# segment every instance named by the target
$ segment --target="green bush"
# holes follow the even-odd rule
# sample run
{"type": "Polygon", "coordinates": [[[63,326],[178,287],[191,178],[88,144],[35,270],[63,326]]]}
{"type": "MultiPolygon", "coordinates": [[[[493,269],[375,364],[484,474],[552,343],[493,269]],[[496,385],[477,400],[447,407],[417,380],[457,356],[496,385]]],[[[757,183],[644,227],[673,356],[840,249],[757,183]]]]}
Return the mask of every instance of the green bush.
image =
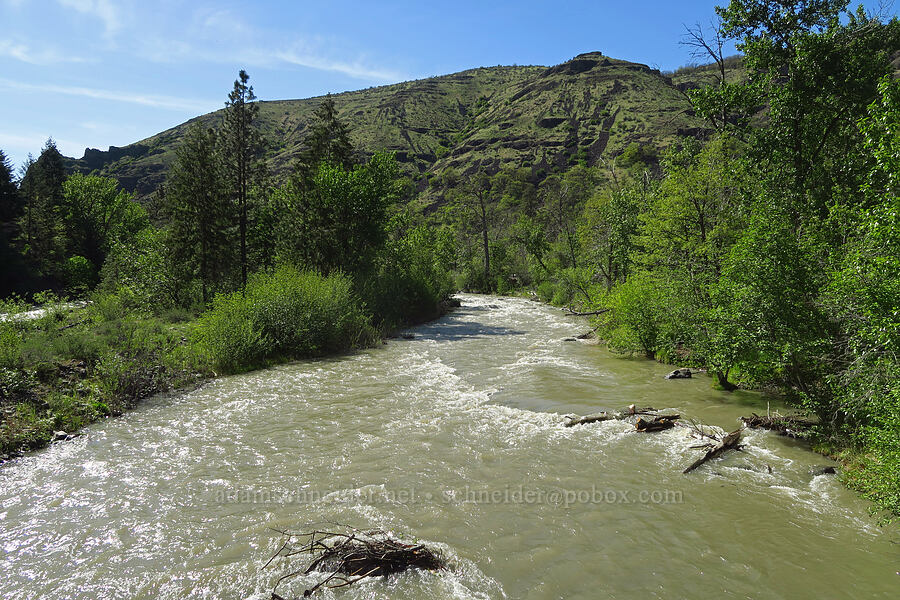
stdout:
{"type": "Polygon", "coordinates": [[[15,368],[21,365],[22,361],[22,339],[20,333],[14,323],[10,321],[0,321],[0,368],[15,368]]]}
{"type": "Polygon", "coordinates": [[[436,317],[439,304],[455,290],[454,282],[447,267],[452,244],[448,234],[430,227],[417,227],[390,240],[379,256],[377,272],[359,283],[361,295],[374,318],[375,323],[389,329],[401,324],[436,317]]]}
{"type": "Polygon", "coordinates": [[[547,303],[551,302],[556,292],[556,287],[553,282],[546,280],[537,285],[536,292],[540,300],[547,303]]]}
{"type": "Polygon", "coordinates": [[[63,271],[67,289],[76,294],[83,293],[95,285],[96,275],[94,266],[83,256],[72,256],[63,264],[63,271]]]}
{"type": "Polygon", "coordinates": [[[326,277],[307,271],[300,271],[293,267],[283,266],[274,272],[257,274],[251,278],[244,292],[218,295],[209,311],[200,318],[196,331],[196,342],[201,356],[216,368],[229,373],[240,372],[261,366],[272,359],[309,357],[347,349],[368,343],[373,339],[374,333],[360,304],[353,292],[350,279],[339,272],[326,277]]]}
{"type": "Polygon", "coordinates": [[[662,307],[663,297],[658,285],[648,274],[638,273],[619,285],[611,292],[608,303],[612,310],[606,322],[606,331],[611,349],[624,353],[641,352],[653,359],[659,348],[665,326],[665,312],[662,307]]]}

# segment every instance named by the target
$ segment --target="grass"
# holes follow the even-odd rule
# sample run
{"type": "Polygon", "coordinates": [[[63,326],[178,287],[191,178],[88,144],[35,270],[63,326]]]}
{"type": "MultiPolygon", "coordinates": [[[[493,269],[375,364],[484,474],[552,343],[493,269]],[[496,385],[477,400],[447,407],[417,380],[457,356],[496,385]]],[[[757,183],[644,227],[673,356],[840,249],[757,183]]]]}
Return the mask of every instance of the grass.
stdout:
{"type": "MultiPolygon", "coordinates": [[[[152,394],[205,377],[200,361],[184,345],[191,324],[180,319],[137,313],[108,295],[96,295],[94,303],[82,308],[62,308],[56,298],[41,298],[54,301],[43,317],[30,320],[7,319],[0,324],[0,453],[7,455],[47,444],[56,430],[73,431],[102,417],[120,414],[138,400],[152,394]]],[[[2,312],[15,315],[27,308],[20,301],[5,302],[2,312]]]]}
{"type": "MultiPolygon", "coordinates": [[[[0,313],[9,316],[0,322],[0,460],[48,444],[58,429],[71,433],[100,418],[119,415],[144,398],[163,391],[180,388],[222,373],[237,373],[295,359],[327,355],[373,344],[381,337],[376,322],[383,328],[400,325],[400,318],[417,320],[429,311],[438,296],[445,297],[450,288],[421,291],[398,303],[395,288],[365,288],[375,311],[361,301],[350,278],[338,272],[327,276],[284,266],[274,272],[254,274],[243,291],[218,296],[208,310],[169,309],[155,314],[141,308],[124,289],[117,293],[94,292],[89,305],[71,309],[51,295],[41,299],[50,302],[44,316],[29,320],[17,318],[30,307],[18,300],[0,301],[0,313]],[[390,296],[392,309],[390,322],[377,310],[390,296]]],[[[421,279],[433,276],[431,272],[418,273],[409,267],[405,276],[381,273],[376,279],[415,290],[421,279]]]]}

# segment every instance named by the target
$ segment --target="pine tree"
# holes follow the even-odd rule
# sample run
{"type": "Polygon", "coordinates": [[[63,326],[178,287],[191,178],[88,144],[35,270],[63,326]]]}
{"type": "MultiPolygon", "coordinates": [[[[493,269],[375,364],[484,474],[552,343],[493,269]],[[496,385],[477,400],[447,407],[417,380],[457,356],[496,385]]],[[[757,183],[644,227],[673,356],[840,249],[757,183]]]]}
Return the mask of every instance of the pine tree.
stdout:
{"type": "Polygon", "coordinates": [[[299,157],[297,172],[302,181],[307,181],[313,177],[320,163],[325,163],[349,169],[353,166],[353,147],[349,137],[349,130],[346,124],[340,121],[337,116],[334,100],[328,95],[315,112],[313,122],[305,142],[305,146],[299,157]]]}
{"type": "Polygon", "coordinates": [[[232,201],[236,207],[240,245],[241,283],[246,286],[247,265],[248,192],[259,169],[254,164],[262,149],[262,139],[258,131],[253,128],[253,123],[258,115],[259,109],[252,87],[247,85],[249,77],[245,70],[241,70],[225,105],[224,122],[219,140],[224,167],[224,174],[232,201]]]}
{"type": "Polygon", "coordinates": [[[181,272],[182,279],[200,278],[203,303],[208,301],[212,290],[221,286],[227,273],[229,253],[228,236],[233,213],[223,182],[221,163],[216,148],[216,136],[214,131],[204,129],[198,124],[191,127],[186,137],[176,152],[176,159],[170,171],[166,184],[165,202],[170,224],[171,248],[175,265],[181,272]]]}
{"type": "Polygon", "coordinates": [[[63,201],[62,185],[66,178],[63,158],[52,139],[48,139],[38,159],[28,165],[23,177],[21,185],[25,196],[25,213],[23,217],[22,232],[25,243],[25,253],[43,275],[57,275],[62,260],[62,225],[59,212],[63,201]]]}
{"type": "Polygon", "coordinates": [[[14,177],[13,166],[10,160],[1,149],[0,152],[0,223],[8,223],[14,221],[19,215],[21,208],[21,198],[14,177]]]}

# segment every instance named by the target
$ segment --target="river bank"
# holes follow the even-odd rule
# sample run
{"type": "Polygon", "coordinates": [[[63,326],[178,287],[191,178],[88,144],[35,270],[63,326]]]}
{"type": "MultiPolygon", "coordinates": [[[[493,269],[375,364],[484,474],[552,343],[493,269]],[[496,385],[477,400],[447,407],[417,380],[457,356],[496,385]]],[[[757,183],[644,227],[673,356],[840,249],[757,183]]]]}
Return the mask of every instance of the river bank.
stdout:
{"type": "MultiPolygon", "coordinates": [[[[283,301],[282,310],[292,311],[295,343],[269,351],[275,344],[262,337],[267,353],[229,355],[225,363],[215,353],[230,352],[232,348],[210,347],[208,331],[223,314],[220,306],[207,311],[171,310],[158,315],[134,311],[114,295],[98,295],[92,303],[51,302],[46,308],[33,308],[21,303],[7,303],[2,312],[8,316],[0,321],[3,359],[0,376],[0,463],[55,442],[74,438],[81,428],[100,419],[122,415],[146,398],[162,392],[183,391],[222,374],[269,367],[302,358],[337,355],[377,344],[402,327],[439,318],[455,305],[447,299],[430,306],[414,306],[408,323],[371,325],[372,316],[356,305],[348,288],[333,290],[318,307],[311,305],[301,291],[292,296],[304,306],[296,306],[272,293],[273,302],[283,301]],[[315,334],[308,333],[308,323],[315,323],[315,334]]],[[[247,336],[246,322],[243,329],[232,323],[230,333],[247,336]]]]}

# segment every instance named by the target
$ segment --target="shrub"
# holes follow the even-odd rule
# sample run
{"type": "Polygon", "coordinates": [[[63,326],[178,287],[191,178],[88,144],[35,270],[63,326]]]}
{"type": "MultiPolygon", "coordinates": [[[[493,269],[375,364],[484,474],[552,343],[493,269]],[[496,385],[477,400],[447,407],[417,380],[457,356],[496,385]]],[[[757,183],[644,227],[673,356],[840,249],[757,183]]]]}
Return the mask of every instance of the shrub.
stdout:
{"type": "Polygon", "coordinates": [[[196,331],[196,342],[201,355],[215,367],[231,374],[261,366],[272,359],[309,357],[351,348],[372,341],[374,333],[352,289],[350,278],[337,272],[325,277],[311,271],[300,271],[293,267],[283,266],[274,272],[257,274],[251,278],[244,292],[217,295],[210,310],[200,318],[196,331]]]}
{"type": "Polygon", "coordinates": [[[0,368],[14,368],[20,366],[22,362],[22,339],[20,334],[14,323],[7,321],[2,321],[0,324],[0,368]]]}
{"type": "Polygon", "coordinates": [[[638,351],[644,353],[650,358],[654,358],[658,349],[664,328],[664,312],[662,308],[662,297],[659,287],[648,274],[638,273],[616,287],[611,293],[608,301],[612,311],[606,325],[610,348],[616,351],[628,353],[638,351]]]}
{"type": "Polygon", "coordinates": [[[452,242],[446,232],[441,232],[429,227],[417,227],[389,241],[379,257],[377,272],[361,283],[361,293],[377,324],[390,328],[395,327],[405,322],[413,322],[435,317],[440,301],[448,297],[454,289],[454,282],[448,271],[449,256],[452,252],[452,242]]]}
{"type": "Polygon", "coordinates": [[[540,300],[547,303],[551,302],[552,299],[555,294],[556,288],[553,282],[545,280],[537,285],[536,292],[540,300]]]}

